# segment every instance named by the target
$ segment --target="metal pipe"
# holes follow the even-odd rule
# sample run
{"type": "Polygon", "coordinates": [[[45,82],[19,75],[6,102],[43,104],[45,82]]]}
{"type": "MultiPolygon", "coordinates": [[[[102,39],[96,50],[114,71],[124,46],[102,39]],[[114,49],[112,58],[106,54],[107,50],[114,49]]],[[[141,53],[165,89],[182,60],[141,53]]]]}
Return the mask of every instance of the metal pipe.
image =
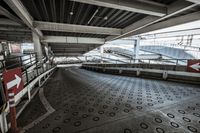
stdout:
{"type": "Polygon", "coordinates": [[[97,9],[92,16],[88,22],[89,25],[90,23],[95,16],[98,12],[100,10],[97,9]]]}

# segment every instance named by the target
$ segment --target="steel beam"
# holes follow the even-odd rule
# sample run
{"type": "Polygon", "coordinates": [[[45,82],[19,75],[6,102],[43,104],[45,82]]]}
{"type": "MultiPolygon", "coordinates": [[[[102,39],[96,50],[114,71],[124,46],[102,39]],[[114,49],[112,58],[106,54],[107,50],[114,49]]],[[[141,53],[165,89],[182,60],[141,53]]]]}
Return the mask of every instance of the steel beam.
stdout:
{"type": "Polygon", "coordinates": [[[41,31],[33,27],[33,19],[32,17],[24,6],[21,2],[20,0],[4,0],[5,4],[6,2],[8,6],[15,12],[28,27],[32,29],[31,30],[35,33],[41,38],[43,37],[43,35],[41,31]]]}
{"type": "Polygon", "coordinates": [[[163,16],[167,14],[166,8],[165,7],[151,4],[144,3],[136,0],[123,0],[119,1],[113,0],[72,0],[77,2],[84,3],[94,5],[105,7],[117,9],[124,10],[132,12],[140,13],[149,15],[158,16],[163,16]]]}
{"type": "Polygon", "coordinates": [[[100,27],[90,26],[80,25],[68,24],[60,23],[46,22],[38,21],[34,21],[34,26],[39,29],[41,30],[54,31],[66,32],[81,33],[99,34],[112,35],[120,35],[121,33],[121,29],[111,28],[100,27]]]}
{"type": "Polygon", "coordinates": [[[54,44],[59,43],[66,43],[70,44],[68,43],[77,44],[104,44],[105,40],[105,39],[98,38],[94,38],[80,37],[75,37],[59,36],[44,36],[44,40],[42,40],[42,42],[51,43],[56,43],[54,44]]]}
{"type": "Polygon", "coordinates": [[[166,15],[163,17],[148,16],[139,21],[132,24],[128,26],[123,29],[122,30],[122,34],[118,36],[110,36],[106,38],[106,41],[109,41],[121,38],[131,36],[136,34],[132,34],[139,30],[147,27],[153,24],[155,24],[161,21],[164,21],[165,19],[169,19],[169,18],[181,13],[182,12],[186,11],[198,5],[199,4],[192,4],[189,2],[180,0],[178,1],[177,1],[168,6],[168,15],[166,15]]]}

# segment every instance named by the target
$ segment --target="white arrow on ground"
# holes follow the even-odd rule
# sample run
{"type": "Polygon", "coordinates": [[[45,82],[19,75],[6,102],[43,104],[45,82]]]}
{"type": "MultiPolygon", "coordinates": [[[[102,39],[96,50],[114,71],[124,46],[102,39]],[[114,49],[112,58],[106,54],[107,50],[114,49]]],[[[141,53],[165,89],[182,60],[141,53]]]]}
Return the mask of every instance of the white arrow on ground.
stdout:
{"type": "Polygon", "coordinates": [[[190,66],[190,67],[196,70],[196,71],[200,71],[200,63],[197,63],[190,66]]]}
{"type": "Polygon", "coordinates": [[[7,83],[7,89],[9,89],[15,86],[16,85],[17,85],[17,89],[18,88],[21,82],[21,78],[17,75],[15,73],[15,79],[7,83]]]}

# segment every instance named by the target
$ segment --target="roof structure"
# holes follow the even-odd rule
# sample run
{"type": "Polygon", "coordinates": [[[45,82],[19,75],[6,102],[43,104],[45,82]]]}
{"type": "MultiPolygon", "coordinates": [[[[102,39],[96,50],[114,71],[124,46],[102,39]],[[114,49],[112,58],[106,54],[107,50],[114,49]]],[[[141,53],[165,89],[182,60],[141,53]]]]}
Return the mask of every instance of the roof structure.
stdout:
{"type": "Polygon", "coordinates": [[[65,55],[67,56],[83,54],[103,44],[108,41],[139,34],[155,30],[193,21],[200,19],[200,9],[198,0],[1,0],[0,9],[0,39],[4,39],[10,41],[32,41],[32,32],[36,33],[40,38],[41,42],[48,43],[55,55],[65,55]]]}

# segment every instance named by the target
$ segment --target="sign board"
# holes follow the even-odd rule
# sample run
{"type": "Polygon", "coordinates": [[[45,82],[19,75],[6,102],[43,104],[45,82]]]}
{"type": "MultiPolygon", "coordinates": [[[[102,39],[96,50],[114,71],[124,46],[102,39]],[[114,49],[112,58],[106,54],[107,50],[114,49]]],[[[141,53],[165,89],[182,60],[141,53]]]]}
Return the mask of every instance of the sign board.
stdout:
{"type": "Polygon", "coordinates": [[[9,90],[13,90],[15,94],[15,95],[20,92],[23,88],[24,86],[22,78],[22,73],[21,68],[14,68],[16,69],[12,69],[7,71],[7,70],[3,72],[3,78],[5,87],[9,92],[9,90]]]}
{"type": "Polygon", "coordinates": [[[200,60],[188,60],[187,67],[187,71],[190,72],[200,73],[200,60]]]}

